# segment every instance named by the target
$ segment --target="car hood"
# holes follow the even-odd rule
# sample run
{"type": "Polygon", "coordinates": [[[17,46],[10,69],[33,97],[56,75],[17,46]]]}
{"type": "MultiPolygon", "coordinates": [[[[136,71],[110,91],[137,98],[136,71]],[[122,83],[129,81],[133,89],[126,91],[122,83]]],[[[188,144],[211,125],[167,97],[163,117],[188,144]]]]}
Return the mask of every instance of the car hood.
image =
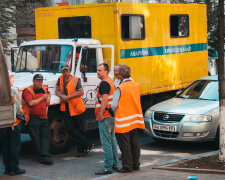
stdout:
{"type": "Polygon", "coordinates": [[[211,110],[216,109],[214,108],[219,108],[219,101],[211,101],[207,100],[191,99],[177,98],[174,98],[167,100],[155,105],[150,108],[150,110],[157,111],[174,113],[185,114],[205,114],[211,110]]]}

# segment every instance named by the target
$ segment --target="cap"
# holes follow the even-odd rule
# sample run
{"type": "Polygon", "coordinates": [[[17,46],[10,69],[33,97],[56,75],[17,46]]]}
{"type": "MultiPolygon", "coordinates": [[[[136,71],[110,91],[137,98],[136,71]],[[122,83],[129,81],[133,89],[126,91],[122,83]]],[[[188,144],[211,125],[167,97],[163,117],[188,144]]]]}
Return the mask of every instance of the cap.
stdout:
{"type": "Polygon", "coordinates": [[[43,76],[40,74],[35,74],[33,78],[34,81],[36,79],[43,80],[43,76]]]}
{"type": "Polygon", "coordinates": [[[61,71],[64,69],[68,69],[69,70],[70,69],[68,65],[67,64],[63,64],[61,67],[61,71]]]}
{"type": "Polygon", "coordinates": [[[10,71],[8,71],[9,76],[13,76],[15,73],[10,71]]]}

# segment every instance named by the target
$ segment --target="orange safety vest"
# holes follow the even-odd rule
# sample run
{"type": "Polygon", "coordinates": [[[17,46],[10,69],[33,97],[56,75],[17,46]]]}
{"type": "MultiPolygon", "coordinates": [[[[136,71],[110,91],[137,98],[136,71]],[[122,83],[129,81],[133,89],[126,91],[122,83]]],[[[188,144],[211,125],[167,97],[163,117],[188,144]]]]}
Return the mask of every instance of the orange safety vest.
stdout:
{"type": "Polygon", "coordinates": [[[117,87],[120,89],[120,97],[115,115],[115,132],[118,133],[125,133],[137,128],[141,129],[145,129],[144,120],[141,105],[140,98],[141,92],[140,85],[137,83],[133,81],[126,81],[121,84],[117,87]]]}
{"type": "MultiPolygon", "coordinates": [[[[22,103],[21,107],[22,113],[26,115],[26,121],[25,125],[27,125],[28,121],[29,121],[31,108],[29,107],[27,103],[22,96],[22,103]]],[[[34,90],[32,85],[28,87],[25,89],[29,90],[32,95],[32,97],[34,100],[35,96],[34,90]]],[[[42,87],[42,88],[47,95],[47,92],[46,88],[42,87]]]]}
{"type": "Polygon", "coordinates": [[[20,119],[16,118],[16,122],[12,125],[14,126],[18,125],[21,121],[20,119]]]}
{"type": "MultiPolygon", "coordinates": [[[[107,108],[108,110],[111,106],[113,99],[113,95],[115,90],[115,86],[113,80],[109,77],[106,78],[100,82],[99,87],[98,85],[97,95],[97,99],[95,103],[96,106],[95,111],[96,118],[97,120],[99,119],[99,115],[101,104],[99,101],[99,100],[102,101],[102,96],[99,92],[99,88],[102,82],[104,81],[108,82],[110,86],[110,90],[108,98],[108,103],[107,108]]],[[[103,118],[112,117],[111,113],[107,110],[105,110],[103,114],[103,118]]]]}
{"type": "MultiPolygon", "coordinates": [[[[68,99],[68,103],[70,114],[70,116],[73,116],[78,115],[82,113],[86,110],[84,103],[81,96],[79,97],[73,98],[69,100],[68,99]]],[[[69,96],[76,92],[76,88],[79,78],[72,75],[72,77],[70,81],[68,83],[66,87],[69,96]]],[[[63,80],[64,78],[62,74],[60,77],[60,85],[59,87],[61,92],[64,92],[64,87],[63,80]]],[[[61,101],[60,111],[66,111],[65,103],[61,101]]]]}

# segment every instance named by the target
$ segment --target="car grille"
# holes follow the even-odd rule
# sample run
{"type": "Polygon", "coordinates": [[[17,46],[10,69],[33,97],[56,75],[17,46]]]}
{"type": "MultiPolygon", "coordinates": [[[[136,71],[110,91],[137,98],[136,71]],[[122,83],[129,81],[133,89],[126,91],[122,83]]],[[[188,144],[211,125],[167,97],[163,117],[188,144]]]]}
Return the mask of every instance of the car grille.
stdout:
{"type": "Polygon", "coordinates": [[[163,112],[154,112],[154,120],[155,120],[167,123],[180,122],[184,116],[185,115],[175,114],[170,114],[163,112]]]}
{"type": "Polygon", "coordinates": [[[153,130],[156,135],[160,137],[172,138],[176,138],[178,136],[179,132],[170,132],[157,130],[153,130]]]}

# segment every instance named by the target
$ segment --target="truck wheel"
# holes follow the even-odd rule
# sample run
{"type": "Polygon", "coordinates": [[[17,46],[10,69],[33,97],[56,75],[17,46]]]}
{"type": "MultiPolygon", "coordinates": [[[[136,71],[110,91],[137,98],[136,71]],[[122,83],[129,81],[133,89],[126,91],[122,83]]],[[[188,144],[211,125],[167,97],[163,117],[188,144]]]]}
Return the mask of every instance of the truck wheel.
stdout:
{"type": "Polygon", "coordinates": [[[55,114],[54,117],[50,118],[50,123],[49,127],[50,135],[50,149],[51,153],[56,154],[56,153],[60,153],[64,152],[68,150],[70,146],[70,139],[69,135],[66,130],[64,124],[64,120],[62,115],[58,113],[59,114],[55,114]]]}

